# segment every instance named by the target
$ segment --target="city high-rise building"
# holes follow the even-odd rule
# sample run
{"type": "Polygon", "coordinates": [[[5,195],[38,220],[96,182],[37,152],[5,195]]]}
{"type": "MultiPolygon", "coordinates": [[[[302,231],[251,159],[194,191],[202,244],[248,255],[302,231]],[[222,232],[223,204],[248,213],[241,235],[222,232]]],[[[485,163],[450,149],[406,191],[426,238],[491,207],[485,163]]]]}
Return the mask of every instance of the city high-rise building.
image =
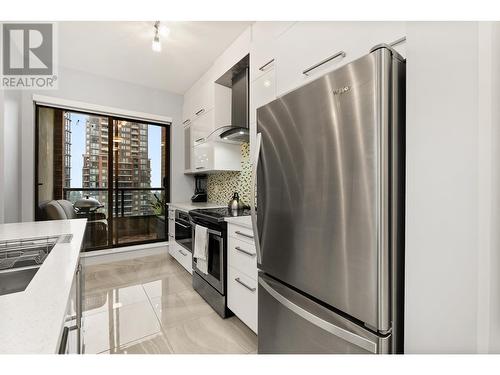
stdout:
{"type": "MultiPolygon", "coordinates": [[[[150,191],[133,190],[136,188],[151,188],[151,162],[148,156],[148,125],[144,124],[126,121],[117,121],[114,126],[113,173],[115,177],[114,186],[115,203],[113,206],[116,211],[117,216],[121,216],[122,211],[124,216],[148,214],[151,210],[150,191]]],[[[86,128],[86,151],[84,155],[82,183],[84,188],[108,188],[108,151],[109,129],[107,118],[95,117],[88,117],[86,128]]],[[[102,204],[107,205],[107,192],[103,191],[89,194],[99,200],[102,204]]]]}
{"type": "Polygon", "coordinates": [[[64,112],[63,116],[64,136],[64,151],[63,160],[64,164],[63,173],[63,183],[64,188],[71,188],[71,116],[69,112],[64,112]]]}

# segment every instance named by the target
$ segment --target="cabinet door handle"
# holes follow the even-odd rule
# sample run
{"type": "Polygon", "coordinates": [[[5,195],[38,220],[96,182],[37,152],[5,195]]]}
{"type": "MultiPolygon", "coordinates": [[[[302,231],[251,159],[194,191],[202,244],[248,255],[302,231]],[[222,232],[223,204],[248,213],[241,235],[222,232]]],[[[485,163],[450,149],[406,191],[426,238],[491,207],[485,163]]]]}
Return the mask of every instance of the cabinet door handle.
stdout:
{"type": "Polygon", "coordinates": [[[301,73],[307,76],[309,74],[308,73],[324,64],[338,57],[342,57],[342,58],[346,56],[346,54],[344,51],[340,51],[327,58],[308,68],[301,73]]]}
{"type": "Polygon", "coordinates": [[[196,167],[197,171],[198,170],[206,168],[202,166],[200,167],[196,167]]]}
{"type": "Polygon", "coordinates": [[[199,142],[204,140],[206,138],[198,138],[200,139],[196,139],[195,142],[199,142]]]}
{"type": "Polygon", "coordinates": [[[258,69],[258,70],[263,71],[267,68],[266,67],[273,63],[275,60],[274,58],[270,60],[259,68],[258,69]]]}
{"type": "Polygon", "coordinates": [[[245,287],[247,289],[253,292],[257,291],[255,287],[251,287],[242,281],[241,281],[239,277],[236,277],[238,278],[233,279],[241,285],[245,287]]]}
{"type": "Polygon", "coordinates": [[[186,119],[188,120],[183,121],[183,125],[186,125],[190,123],[190,119],[186,119]]]}
{"type": "Polygon", "coordinates": [[[255,257],[256,253],[252,253],[241,248],[242,247],[236,246],[235,249],[243,253],[253,257],[254,255],[255,257]]]}
{"type": "Polygon", "coordinates": [[[254,238],[253,236],[239,231],[235,231],[236,234],[252,239],[254,238]]]}
{"type": "Polygon", "coordinates": [[[181,250],[179,250],[179,253],[181,253],[181,255],[186,256],[187,254],[181,250]]]}
{"type": "Polygon", "coordinates": [[[203,108],[202,108],[196,112],[195,115],[199,116],[200,115],[203,113],[204,113],[205,109],[203,108]]]}

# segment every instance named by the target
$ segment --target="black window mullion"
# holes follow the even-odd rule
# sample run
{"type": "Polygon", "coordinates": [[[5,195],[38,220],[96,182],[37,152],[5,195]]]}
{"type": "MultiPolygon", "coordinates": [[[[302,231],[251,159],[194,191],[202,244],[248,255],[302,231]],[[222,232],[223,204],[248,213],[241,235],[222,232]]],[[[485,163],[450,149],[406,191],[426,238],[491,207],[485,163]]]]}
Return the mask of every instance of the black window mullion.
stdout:
{"type": "Polygon", "coordinates": [[[114,132],[114,128],[113,119],[111,116],[108,116],[108,188],[108,247],[113,247],[114,243],[113,235],[114,231],[114,216],[113,211],[114,197],[113,193],[114,183],[114,178],[113,167],[114,163],[113,156],[114,132]]]}

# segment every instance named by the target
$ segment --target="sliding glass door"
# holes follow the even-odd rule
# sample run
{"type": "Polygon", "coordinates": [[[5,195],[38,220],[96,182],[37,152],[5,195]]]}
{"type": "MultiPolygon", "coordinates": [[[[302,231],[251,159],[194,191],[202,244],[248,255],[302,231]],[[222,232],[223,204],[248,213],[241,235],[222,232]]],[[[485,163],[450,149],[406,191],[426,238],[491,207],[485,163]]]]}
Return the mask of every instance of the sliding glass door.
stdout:
{"type": "Polygon", "coordinates": [[[167,163],[165,163],[166,128],[161,126],[125,120],[113,120],[113,166],[112,171],[114,191],[114,210],[113,214],[115,243],[120,245],[138,242],[145,242],[166,239],[165,205],[166,201],[165,193],[167,163]]]}
{"type": "Polygon", "coordinates": [[[45,208],[58,200],[69,201],[74,209],[74,216],[87,218],[88,222],[84,247],[86,251],[134,244],[167,240],[165,220],[166,202],[169,197],[169,163],[170,149],[169,124],[154,124],[114,117],[97,115],[40,106],[37,110],[36,132],[37,136],[36,186],[35,193],[37,220],[58,219],[53,210],[45,208]]]}

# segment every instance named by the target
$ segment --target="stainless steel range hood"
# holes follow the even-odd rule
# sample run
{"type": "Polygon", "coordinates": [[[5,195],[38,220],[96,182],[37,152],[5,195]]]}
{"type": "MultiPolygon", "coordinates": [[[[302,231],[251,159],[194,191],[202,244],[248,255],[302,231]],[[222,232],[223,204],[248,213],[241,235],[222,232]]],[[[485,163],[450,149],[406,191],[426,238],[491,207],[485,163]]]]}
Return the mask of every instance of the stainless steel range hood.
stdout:
{"type": "Polygon", "coordinates": [[[233,143],[243,143],[249,141],[249,55],[247,55],[215,82],[219,84],[231,88],[231,124],[216,124],[220,126],[213,134],[218,137],[220,141],[227,141],[233,143]]]}

